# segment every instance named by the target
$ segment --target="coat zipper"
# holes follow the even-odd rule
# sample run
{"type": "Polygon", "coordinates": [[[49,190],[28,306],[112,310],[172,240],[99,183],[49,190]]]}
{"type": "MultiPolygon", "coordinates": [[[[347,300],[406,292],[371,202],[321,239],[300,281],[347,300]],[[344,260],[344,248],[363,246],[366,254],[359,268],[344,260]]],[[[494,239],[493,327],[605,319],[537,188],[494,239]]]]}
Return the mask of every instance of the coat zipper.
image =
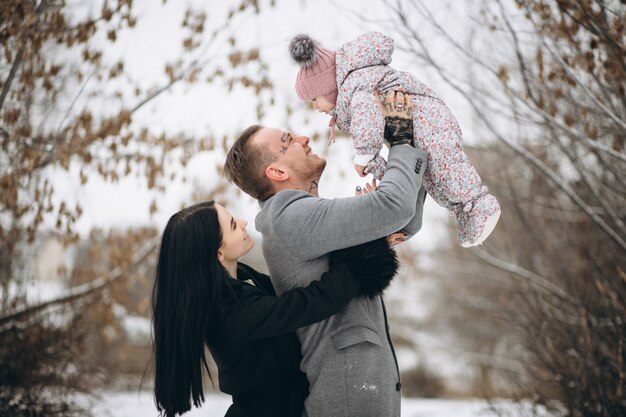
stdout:
{"type": "Polygon", "coordinates": [[[385,323],[385,329],[387,337],[388,342],[390,346],[393,356],[396,368],[397,373],[397,377],[398,383],[397,381],[396,388],[399,392],[401,387],[399,367],[394,347],[390,336],[388,320],[387,313],[384,301],[382,295],[379,295],[382,304],[385,323]]]}

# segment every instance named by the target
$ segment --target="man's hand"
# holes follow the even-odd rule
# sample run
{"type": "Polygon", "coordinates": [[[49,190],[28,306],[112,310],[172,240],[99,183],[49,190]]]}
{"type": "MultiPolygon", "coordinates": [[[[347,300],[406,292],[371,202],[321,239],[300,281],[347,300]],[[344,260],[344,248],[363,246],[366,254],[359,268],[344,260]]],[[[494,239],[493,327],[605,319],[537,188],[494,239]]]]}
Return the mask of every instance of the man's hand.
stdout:
{"type": "Polygon", "coordinates": [[[414,147],[413,132],[413,121],[412,116],[414,109],[414,105],[409,94],[405,94],[401,91],[396,91],[390,90],[385,97],[384,104],[381,104],[377,91],[375,94],[385,121],[384,139],[388,142],[390,147],[403,144],[408,144],[414,147]]]}
{"type": "Polygon", "coordinates": [[[380,96],[376,90],[374,93],[382,113],[385,118],[392,117],[398,117],[404,119],[412,119],[412,115],[415,107],[409,94],[406,94],[402,91],[389,90],[385,96],[384,103],[381,103],[380,96]]]}

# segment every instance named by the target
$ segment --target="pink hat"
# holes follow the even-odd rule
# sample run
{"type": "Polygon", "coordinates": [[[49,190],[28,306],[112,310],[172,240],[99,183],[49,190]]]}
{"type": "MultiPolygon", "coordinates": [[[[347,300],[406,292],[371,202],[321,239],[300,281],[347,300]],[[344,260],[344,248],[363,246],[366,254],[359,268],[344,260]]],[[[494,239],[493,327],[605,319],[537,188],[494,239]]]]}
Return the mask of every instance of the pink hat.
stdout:
{"type": "Polygon", "coordinates": [[[336,103],[337,93],[335,53],[333,51],[323,48],[316,42],[307,35],[301,34],[293,38],[289,46],[290,55],[295,62],[301,65],[296,80],[295,88],[298,95],[301,100],[310,100],[319,96],[324,96],[330,103],[336,103]]]}

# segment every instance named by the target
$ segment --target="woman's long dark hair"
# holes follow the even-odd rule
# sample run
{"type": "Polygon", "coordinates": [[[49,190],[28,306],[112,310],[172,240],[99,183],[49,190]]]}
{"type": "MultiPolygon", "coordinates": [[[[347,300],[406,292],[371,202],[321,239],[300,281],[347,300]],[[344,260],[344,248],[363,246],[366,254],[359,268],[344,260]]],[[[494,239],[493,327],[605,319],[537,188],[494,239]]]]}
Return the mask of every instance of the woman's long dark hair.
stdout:
{"type": "Polygon", "coordinates": [[[185,208],[171,217],[164,231],[158,257],[155,283],[152,296],[153,318],[153,344],[155,363],[155,381],[154,390],[156,406],[161,414],[168,417],[190,411],[190,399],[197,408],[204,400],[202,377],[204,369],[212,380],[205,353],[205,344],[209,332],[224,307],[223,291],[229,276],[217,258],[218,249],[221,245],[222,235],[214,202],[210,201],[185,208]]]}

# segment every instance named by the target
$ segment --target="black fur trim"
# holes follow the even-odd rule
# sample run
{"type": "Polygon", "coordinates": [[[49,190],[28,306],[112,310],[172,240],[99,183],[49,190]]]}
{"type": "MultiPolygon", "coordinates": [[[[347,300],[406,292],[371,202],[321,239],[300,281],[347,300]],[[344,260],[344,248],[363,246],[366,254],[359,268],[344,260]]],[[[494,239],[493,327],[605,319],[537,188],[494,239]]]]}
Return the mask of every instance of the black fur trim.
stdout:
{"type": "Polygon", "coordinates": [[[292,39],[289,45],[289,50],[291,58],[297,63],[306,67],[314,65],[317,59],[317,43],[312,38],[305,34],[299,34],[292,39]]]}
{"type": "Polygon", "coordinates": [[[399,265],[396,254],[394,249],[390,247],[386,238],[381,238],[373,241],[352,247],[335,251],[329,254],[331,266],[335,263],[345,263],[351,272],[361,284],[358,295],[373,298],[382,293],[390,284],[397,272],[399,265]]]}

